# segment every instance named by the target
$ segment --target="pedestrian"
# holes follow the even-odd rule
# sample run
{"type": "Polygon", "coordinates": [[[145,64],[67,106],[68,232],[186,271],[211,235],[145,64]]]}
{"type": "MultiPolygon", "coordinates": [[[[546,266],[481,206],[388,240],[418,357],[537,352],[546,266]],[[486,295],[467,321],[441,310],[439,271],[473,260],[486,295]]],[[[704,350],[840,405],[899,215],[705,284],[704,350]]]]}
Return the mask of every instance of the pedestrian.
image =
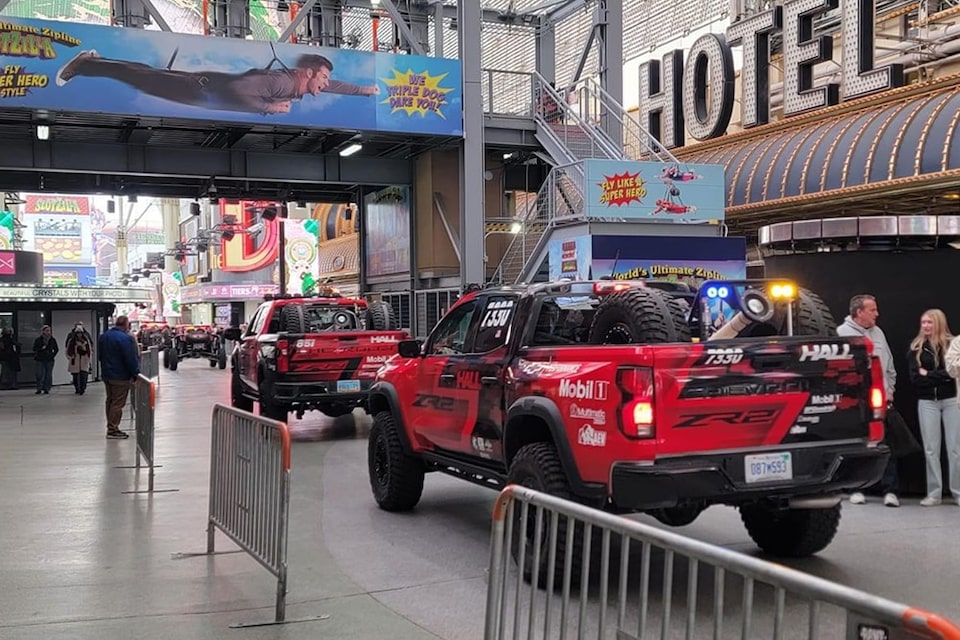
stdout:
{"type": "Polygon", "coordinates": [[[926,463],[927,495],[919,502],[923,506],[938,506],[942,500],[943,487],[941,473],[941,442],[946,441],[949,475],[949,489],[960,506],[960,406],[957,402],[957,384],[946,368],[946,358],[954,337],[950,332],[945,314],[939,309],[929,309],[922,314],[919,333],[911,343],[908,358],[909,373],[918,399],[918,416],[926,463]]]}
{"type": "Polygon", "coordinates": [[[33,349],[35,364],[36,395],[49,394],[51,388],[55,359],[60,350],[56,340],[52,335],[52,328],[48,325],[44,325],[41,329],[41,334],[34,342],[33,349]]]}
{"type": "Polygon", "coordinates": [[[72,331],[67,337],[65,345],[68,359],[68,370],[72,375],[76,395],[84,395],[92,362],[92,339],[90,335],[85,329],[82,323],[77,323],[72,331]]]}
{"type": "MultiPolygon", "coordinates": [[[[849,314],[841,325],[837,327],[837,335],[844,337],[866,337],[873,343],[873,355],[879,359],[881,366],[887,406],[887,410],[891,412],[897,377],[893,356],[883,331],[877,324],[879,313],[876,297],[868,294],[859,294],[852,297],[849,304],[849,314]]],[[[883,504],[890,507],[899,507],[900,503],[897,495],[898,483],[897,455],[891,454],[882,477],[875,487],[884,495],[883,504]]],[[[855,504],[866,504],[865,493],[857,491],[850,496],[850,503],[855,504]]]]}
{"type": "Polygon", "coordinates": [[[98,356],[101,367],[101,375],[106,388],[106,411],[107,429],[106,438],[111,439],[124,439],[129,437],[127,433],[120,430],[119,426],[123,416],[123,412],[131,387],[135,383],[140,372],[140,362],[138,349],[135,339],[129,333],[129,319],[125,316],[118,316],[112,328],[100,336],[98,347],[98,356]]]}
{"type": "Polygon", "coordinates": [[[20,345],[15,339],[12,327],[5,327],[0,335],[0,389],[6,389],[11,390],[17,388],[17,375],[21,369],[20,356],[21,350],[20,345]]]}

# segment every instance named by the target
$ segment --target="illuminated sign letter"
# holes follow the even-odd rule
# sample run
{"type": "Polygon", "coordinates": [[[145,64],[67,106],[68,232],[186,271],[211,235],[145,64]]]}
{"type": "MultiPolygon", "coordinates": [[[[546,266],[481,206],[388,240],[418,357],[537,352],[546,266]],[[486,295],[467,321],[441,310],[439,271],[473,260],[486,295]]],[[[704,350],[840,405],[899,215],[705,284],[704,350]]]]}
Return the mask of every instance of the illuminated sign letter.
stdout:
{"type": "Polygon", "coordinates": [[[690,134],[698,140],[704,140],[722,135],[726,131],[733,111],[735,78],[732,53],[723,36],[712,34],[706,34],[697,39],[692,46],[688,56],[682,80],[684,121],[690,134]]]}
{"type": "Polygon", "coordinates": [[[659,61],[651,61],[641,64],[639,68],[639,118],[641,123],[646,125],[647,130],[667,149],[684,146],[684,129],[682,99],[683,51],[676,50],[664,55],[662,67],[659,61]]]}
{"type": "Polygon", "coordinates": [[[726,33],[729,45],[743,45],[741,127],[746,128],[768,123],[770,118],[769,99],[770,90],[769,83],[770,43],[771,35],[782,28],[782,7],[777,6],[772,10],[753,15],[729,26],[726,33]]]}
{"type": "Polygon", "coordinates": [[[814,67],[817,63],[832,61],[833,41],[830,36],[813,37],[813,18],[838,6],[838,0],[791,0],[783,5],[783,16],[785,27],[783,34],[784,64],[783,107],[785,116],[792,115],[837,104],[839,100],[839,84],[830,83],[814,89],[814,67]]]}
{"type": "MultiPolygon", "coordinates": [[[[229,240],[224,238],[221,242],[222,260],[218,261],[221,270],[225,272],[251,272],[271,266],[278,259],[279,235],[277,220],[262,220],[263,230],[257,241],[248,233],[237,233],[229,240]]],[[[237,204],[229,204],[221,199],[221,219],[226,215],[233,215],[241,222],[240,227],[246,229],[256,222],[256,205],[261,203],[242,201],[237,204]]]]}
{"type": "Polygon", "coordinates": [[[843,33],[842,54],[843,88],[844,100],[848,100],[896,87],[905,84],[903,64],[894,64],[874,70],[875,28],[875,8],[873,0],[842,0],[842,29],[843,33]]]}

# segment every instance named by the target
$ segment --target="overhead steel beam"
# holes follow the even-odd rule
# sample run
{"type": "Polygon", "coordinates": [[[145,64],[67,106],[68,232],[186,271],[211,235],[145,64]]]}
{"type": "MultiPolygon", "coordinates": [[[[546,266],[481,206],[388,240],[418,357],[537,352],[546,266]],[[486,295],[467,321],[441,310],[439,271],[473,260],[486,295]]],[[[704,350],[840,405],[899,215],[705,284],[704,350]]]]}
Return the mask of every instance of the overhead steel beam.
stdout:
{"type": "Polygon", "coordinates": [[[598,27],[595,23],[591,28],[586,43],[585,43],[577,66],[573,77],[571,80],[571,85],[576,84],[581,78],[588,58],[596,37],[598,27]]]}
{"type": "MultiPolygon", "coordinates": [[[[517,25],[528,24],[532,27],[535,22],[535,16],[520,14],[509,14],[490,9],[481,9],[482,22],[508,25],[512,24],[517,25]]],[[[375,8],[370,0],[343,0],[342,5],[346,8],[358,8],[370,10],[375,8]]],[[[453,20],[457,19],[457,7],[443,4],[440,10],[445,18],[453,20]]],[[[379,4],[383,6],[383,1],[379,4]]],[[[480,1],[478,0],[468,0],[471,1],[480,1]]]]}
{"type": "Polygon", "coordinates": [[[296,30],[311,13],[314,7],[317,3],[317,0],[307,0],[290,23],[279,36],[277,39],[278,42],[288,42],[290,38],[296,30]]]}
{"type": "Polygon", "coordinates": [[[587,7],[593,0],[567,0],[564,4],[546,13],[546,17],[548,21],[556,23],[562,21],[574,13],[587,7]]]}
{"type": "MultiPolygon", "coordinates": [[[[623,0],[598,0],[596,28],[599,54],[599,70],[601,87],[619,104],[623,104],[623,0]]],[[[610,111],[610,105],[605,105],[601,111],[601,127],[620,146],[623,139],[623,114],[610,111]]]]}
{"type": "Polygon", "coordinates": [[[144,176],[167,176],[172,178],[201,179],[215,176],[218,181],[252,181],[294,183],[298,182],[367,184],[374,185],[410,184],[412,175],[410,162],[406,159],[388,159],[362,156],[316,155],[294,153],[258,152],[233,149],[212,149],[107,143],[91,143],[51,140],[41,142],[23,137],[14,139],[0,139],[0,147],[5,150],[0,156],[0,171],[56,172],[144,176]]]}
{"type": "Polygon", "coordinates": [[[172,30],[170,26],[151,0],[140,0],[146,10],[150,15],[158,26],[162,31],[171,32],[172,30]]]}
{"type": "Polygon", "coordinates": [[[399,30],[404,39],[409,45],[412,53],[422,56],[426,56],[427,52],[414,34],[412,30],[392,0],[381,0],[380,4],[387,12],[391,18],[393,23],[399,30]]]}

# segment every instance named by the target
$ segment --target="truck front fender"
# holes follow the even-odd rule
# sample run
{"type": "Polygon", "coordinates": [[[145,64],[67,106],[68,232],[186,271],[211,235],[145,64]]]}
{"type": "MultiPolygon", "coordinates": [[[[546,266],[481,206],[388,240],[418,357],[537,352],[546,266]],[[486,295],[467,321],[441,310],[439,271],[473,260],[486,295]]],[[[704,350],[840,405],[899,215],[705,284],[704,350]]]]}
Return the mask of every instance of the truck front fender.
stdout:
{"type": "Polygon", "coordinates": [[[392,415],[395,425],[399,426],[398,433],[405,452],[412,454],[413,450],[404,424],[400,409],[399,395],[396,389],[391,383],[384,381],[377,381],[370,387],[368,399],[368,409],[371,417],[382,411],[389,411],[392,415]]]}

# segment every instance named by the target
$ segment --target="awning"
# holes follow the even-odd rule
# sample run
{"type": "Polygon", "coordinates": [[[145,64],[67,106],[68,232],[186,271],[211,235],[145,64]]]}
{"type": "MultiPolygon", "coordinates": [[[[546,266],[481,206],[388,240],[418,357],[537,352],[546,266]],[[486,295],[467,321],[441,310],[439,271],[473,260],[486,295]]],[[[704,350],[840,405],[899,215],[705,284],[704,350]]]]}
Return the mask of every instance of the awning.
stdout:
{"type": "Polygon", "coordinates": [[[879,192],[916,188],[948,178],[960,184],[960,142],[955,141],[960,115],[960,74],[927,83],[910,86],[742,132],[675,152],[680,159],[689,162],[723,164],[726,168],[728,216],[754,211],[778,209],[811,200],[819,202],[837,200],[858,193],[875,197],[879,192]]]}

